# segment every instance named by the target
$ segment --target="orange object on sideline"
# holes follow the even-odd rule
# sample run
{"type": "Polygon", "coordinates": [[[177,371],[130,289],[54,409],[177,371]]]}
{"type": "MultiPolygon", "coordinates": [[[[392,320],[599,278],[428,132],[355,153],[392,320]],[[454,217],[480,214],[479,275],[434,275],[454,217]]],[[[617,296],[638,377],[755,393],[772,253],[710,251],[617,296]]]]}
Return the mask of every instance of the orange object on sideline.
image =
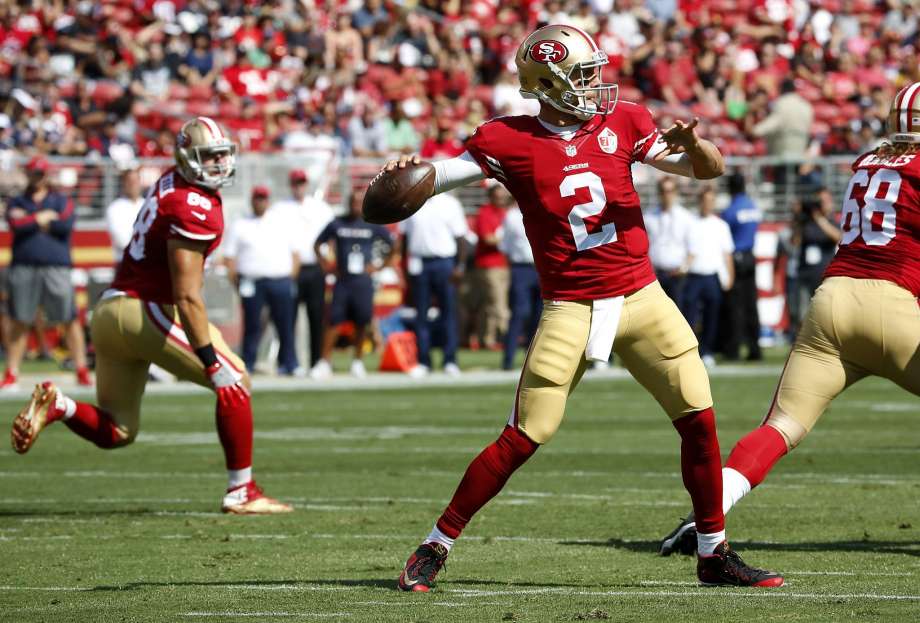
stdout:
{"type": "Polygon", "coordinates": [[[391,333],[386,342],[383,354],[380,361],[380,371],[406,372],[417,364],[417,348],[415,335],[411,330],[391,333]]]}

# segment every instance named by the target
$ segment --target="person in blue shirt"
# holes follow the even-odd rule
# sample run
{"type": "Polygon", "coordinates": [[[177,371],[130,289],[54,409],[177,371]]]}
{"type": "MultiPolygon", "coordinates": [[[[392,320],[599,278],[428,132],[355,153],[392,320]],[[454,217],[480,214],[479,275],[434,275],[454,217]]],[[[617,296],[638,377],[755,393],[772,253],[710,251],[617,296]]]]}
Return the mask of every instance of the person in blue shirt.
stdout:
{"type": "Polygon", "coordinates": [[[738,360],[741,343],[747,346],[747,359],[752,361],[761,360],[762,356],[759,344],[760,324],[757,303],[757,291],[755,275],[756,262],[753,252],[755,237],[763,214],[745,190],[745,177],[739,172],[735,172],[728,177],[728,188],[731,199],[729,206],[722,212],[722,217],[729,225],[735,248],[733,255],[735,277],[734,284],[724,300],[724,314],[726,330],[722,349],[725,360],[738,360]]]}
{"type": "Polygon", "coordinates": [[[35,156],[26,164],[28,184],[23,194],[11,199],[5,215],[12,235],[12,251],[7,283],[9,308],[11,321],[6,372],[0,384],[0,392],[18,389],[19,366],[25,353],[29,330],[35,323],[36,314],[40,306],[48,326],[65,325],[68,346],[74,361],[78,385],[93,385],[86,363],[85,344],[82,326],[76,316],[74,290],[71,280],[71,236],[75,219],[73,201],[53,189],[49,175],[50,163],[44,157],[35,156]]]}
{"type": "Polygon", "coordinates": [[[363,344],[373,316],[374,285],[371,275],[389,262],[393,249],[393,239],[386,227],[367,223],[362,218],[363,190],[355,189],[348,200],[349,211],[345,217],[333,219],[317,237],[315,248],[317,257],[322,259],[321,246],[327,243],[334,249],[336,282],[334,287],[328,325],[324,334],[321,358],[311,371],[311,377],[319,381],[332,375],[330,357],[338,335],[337,326],[348,320],[354,323],[354,358],[350,370],[352,375],[361,378],[367,375],[363,362],[363,344]]]}

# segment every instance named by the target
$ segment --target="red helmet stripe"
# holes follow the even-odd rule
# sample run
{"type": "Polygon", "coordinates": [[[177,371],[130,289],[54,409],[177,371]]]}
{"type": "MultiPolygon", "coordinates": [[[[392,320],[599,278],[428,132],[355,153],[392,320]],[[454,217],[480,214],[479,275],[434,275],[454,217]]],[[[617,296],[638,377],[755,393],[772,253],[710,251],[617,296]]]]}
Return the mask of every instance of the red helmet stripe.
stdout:
{"type": "Polygon", "coordinates": [[[223,136],[219,128],[215,122],[211,119],[207,117],[202,116],[197,119],[202,122],[208,129],[212,136],[215,140],[219,140],[223,138],[223,136]]]}
{"type": "Polygon", "coordinates": [[[907,91],[911,87],[906,86],[897,93],[893,107],[894,111],[897,113],[896,118],[896,123],[895,132],[903,132],[903,128],[901,126],[901,114],[900,114],[903,97],[907,91]]]}
{"type": "Polygon", "coordinates": [[[904,111],[906,132],[914,132],[915,130],[913,122],[913,116],[912,112],[918,97],[920,94],[920,83],[916,83],[911,86],[912,91],[904,111]]]}

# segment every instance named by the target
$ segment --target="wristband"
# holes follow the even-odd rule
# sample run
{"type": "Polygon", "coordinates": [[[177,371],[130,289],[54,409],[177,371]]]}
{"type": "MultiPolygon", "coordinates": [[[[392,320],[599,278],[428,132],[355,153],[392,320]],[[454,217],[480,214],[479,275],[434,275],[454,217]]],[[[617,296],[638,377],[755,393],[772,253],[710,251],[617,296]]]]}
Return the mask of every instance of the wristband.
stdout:
{"type": "Polygon", "coordinates": [[[219,363],[216,353],[212,344],[208,344],[196,349],[194,351],[206,368],[219,363]]]}

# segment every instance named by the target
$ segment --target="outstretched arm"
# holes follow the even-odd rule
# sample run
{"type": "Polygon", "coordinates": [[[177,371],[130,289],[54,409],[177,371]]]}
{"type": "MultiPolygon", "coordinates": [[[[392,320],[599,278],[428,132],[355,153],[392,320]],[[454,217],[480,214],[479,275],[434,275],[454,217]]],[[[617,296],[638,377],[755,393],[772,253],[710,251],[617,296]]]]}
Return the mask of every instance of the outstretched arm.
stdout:
{"type": "Polygon", "coordinates": [[[710,179],[718,177],[724,173],[725,168],[724,159],[716,146],[711,142],[700,137],[695,130],[699,120],[695,117],[688,125],[679,120],[672,126],[661,133],[659,140],[666,145],[646,162],[657,168],[666,172],[699,179],[710,179]]]}

